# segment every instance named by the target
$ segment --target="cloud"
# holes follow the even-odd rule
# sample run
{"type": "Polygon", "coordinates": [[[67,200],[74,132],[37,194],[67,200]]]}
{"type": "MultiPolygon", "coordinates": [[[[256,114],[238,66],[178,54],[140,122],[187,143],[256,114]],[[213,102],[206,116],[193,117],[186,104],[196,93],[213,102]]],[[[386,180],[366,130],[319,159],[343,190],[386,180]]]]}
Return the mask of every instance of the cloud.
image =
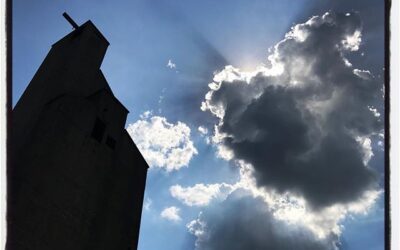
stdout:
{"type": "Polygon", "coordinates": [[[340,223],[347,215],[366,214],[383,192],[380,190],[372,190],[364,192],[362,196],[351,202],[344,204],[336,204],[317,210],[313,209],[302,197],[296,196],[288,192],[283,194],[277,192],[271,189],[261,188],[256,185],[256,181],[253,175],[252,165],[239,161],[240,177],[239,181],[233,184],[219,183],[205,185],[200,183],[191,187],[183,188],[179,186],[177,194],[173,196],[185,204],[191,206],[197,203],[203,204],[208,209],[212,209],[213,206],[217,206],[233,193],[239,190],[244,191],[255,199],[262,200],[268,208],[274,220],[280,221],[288,224],[303,228],[312,234],[316,238],[322,240],[329,238],[339,238],[342,232],[342,228],[340,223]]]}
{"type": "Polygon", "coordinates": [[[198,130],[200,134],[204,139],[206,143],[207,144],[211,144],[211,139],[209,135],[208,136],[209,132],[207,128],[203,126],[199,126],[198,129],[198,130]]]}
{"type": "Polygon", "coordinates": [[[219,198],[219,199],[224,198],[233,190],[233,186],[225,183],[211,184],[206,185],[201,183],[195,185],[192,187],[183,187],[179,185],[175,185],[170,188],[170,192],[173,197],[181,201],[185,204],[189,206],[207,206],[211,201],[211,200],[219,198]]]}
{"type": "Polygon", "coordinates": [[[370,80],[368,79],[372,78],[372,74],[369,72],[371,71],[365,70],[354,69],[353,72],[356,75],[366,80],[370,80]]]}
{"type": "Polygon", "coordinates": [[[171,61],[173,60],[169,59],[167,65],[166,66],[171,69],[176,69],[176,64],[171,61]]]}
{"type": "Polygon", "coordinates": [[[232,66],[228,66],[214,76],[213,82],[209,84],[210,89],[200,109],[211,113],[219,119],[212,140],[218,147],[218,155],[224,159],[244,162],[252,165],[252,174],[256,180],[257,186],[281,194],[290,194],[305,200],[308,206],[316,211],[338,205],[346,205],[358,200],[367,193],[378,189],[378,174],[367,164],[372,155],[370,138],[383,130],[383,122],[372,107],[383,103],[381,93],[383,82],[375,78],[366,70],[355,69],[345,56],[357,50],[362,46],[361,36],[362,24],[357,14],[346,15],[329,12],[321,16],[315,16],[304,23],[295,25],[275,47],[266,64],[262,65],[252,72],[244,72],[232,66]]]}
{"type": "Polygon", "coordinates": [[[200,126],[199,125],[198,130],[200,133],[200,134],[204,136],[204,135],[208,134],[208,129],[206,127],[200,126]]]}
{"type": "MultiPolygon", "coordinates": [[[[359,50],[359,47],[361,43],[361,31],[359,30],[355,30],[353,34],[351,35],[346,36],[344,40],[342,40],[342,44],[344,47],[344,48],[352,51],[356,51],[359,50]]],[[[351,15],[346,15],[347,17],[351,15]]]]}
{"type": "Polygon", "coordinates": [[[143,209],[144,207],[145,211],[149,211],[151,209],[152,201],[150,198],[146,198],[143,204],[143,209]]]}
{"type": "Polygon", "coordinates": [[[165,169],[168,172],[179,169],[188,165],[192,157],[197,154],[197,150],[194,146],[190,138],[190,128],[185,124],[179,121],[175,124],[169,123],[165,117],[155,116],[151,116],[151,112],[147,111],[141,116],[141,119],[132,124],[128,125],[127,130],[146,160],[150,167],[157,167],[165,169]]]}
{"type": "Polygon", "coordinates": [[[262,199],[253,197],[248,192],[239,189],[233,193],[223,202],[208,208],[200,214],[198,218],[188,223],[187,227],[190,233],[196,237],[196,249],[218,250],[223,249],[238,250],[253,249],[251,250],[272,249],[305,249],[309,250],[316,249],[321,250],[336,249],[337,238],[333,235],[324,239],[320,239],[314,236],[308,229],[298,225],[293,224],[289,224],[283,221],[276,220],[267,205],[262,199]]]}
{"type": "Polygon", "coordinates": [[[172,221],[177,222],[181,220],[181,216],[180,218],[179,213],[180,209],[174,206],[170,206],[172,207],[168,207],[163,210],[160,215],[161,215],[162,218],[172,221]]]}

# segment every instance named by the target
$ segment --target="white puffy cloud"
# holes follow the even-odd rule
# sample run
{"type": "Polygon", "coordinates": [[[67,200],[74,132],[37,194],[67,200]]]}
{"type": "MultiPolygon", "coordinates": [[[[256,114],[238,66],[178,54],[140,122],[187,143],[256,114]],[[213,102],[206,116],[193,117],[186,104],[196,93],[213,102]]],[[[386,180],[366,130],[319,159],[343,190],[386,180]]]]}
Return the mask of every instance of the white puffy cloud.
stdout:
{"type": "Polygon", "coordinates": [[[151,209],[152,201],[150,198],[146,198],[143,204],[143,208],[147,211],[149,211],[151,209]]]}
{"type": "Polygon", "coordinates": [[[233,186],[225,183],[211,184],[206,185],[201,183],[195,185],[191,187],[183,187],[179,185],[175,185],[170,188],[170,192],[173,197],[181,201],[185,204],[189,206],[206,206],[214,199],[222,199],[226,197],[234,188],[233,186]]]}
{"type": "Polygon", "coordinates": [[[198,127],[198,131],[199,131],[201,135],[205,135],[208,134],[208,129],[206,127],[200,126],[198,127]]]}
{"type": "Polygon", "coordinates": [[[345,36],[347,37],[343,40],[342,41],[342,45],[343,43],[344,48],[352,51],[356,51],[358,50],[361,43],[361,31],[356,29],[352,35],[345,36]]]}
{"type": "Polygon", "coordinates": [[[354,68],[353,73],[356,75],[364,79],[364,80],[368,80],[372,78],[373,77],[370,71],[368,70],[363,70],[355,69],[354,68]]]}
{"type": "Polygon", "coordinates": [[[141,119],[132,124],[128,125],[127,130],[147,162],[152,167],[157,167],[162,168],[169,172],[175,170],[177,170],[188,165],[192,157],[198,153],[192,142],[190,136],[191,129],[184,123],[178,121],[176,124],[169,123],[165,117],[155,116],[151,116],[151,112],[146,111],[141,117],[141,119]]]}
{"type": "Polygon", "coordinates": [[[176,68],[176,64],[174,63],[173,62],[171,59],[169,59],[167,65],[166,66],[171,69],[175,69],[176,68]]]}
{"type": "Polygon", "coordinates": [[[376,108],[372,107],[373,106],[368,106],[369,110],[373,113],[375,117],[380,117],[381,115],[376,108]]]}
{"type": "Polygon", "coordinates": [[[199,132],[202,137],[204,137],[204,141],[205,139],[206,144],[211,144],[211,140],[210,136],[208,136],[209,131],[208,130],[207,128],[203,126],[199,126],[198,129],[199,132]]]}
{"type": "Polygon", "coordinates": [[[181,220],[181,218],[179,214],[180,210],[180,209],[174,206],[170,206],[172,207],[168,207],[162,210],[161,214],[160,214],[162,218],[172,221],[177,222],[181,220]]]}

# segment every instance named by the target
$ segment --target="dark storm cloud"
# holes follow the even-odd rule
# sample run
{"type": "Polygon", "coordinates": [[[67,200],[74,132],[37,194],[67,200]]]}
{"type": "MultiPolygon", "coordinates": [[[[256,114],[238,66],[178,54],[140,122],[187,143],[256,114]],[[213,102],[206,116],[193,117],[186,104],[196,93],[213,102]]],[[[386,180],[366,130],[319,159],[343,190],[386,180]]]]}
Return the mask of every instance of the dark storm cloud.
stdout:
{"type": "Polygon", "coordinates": [[[382,122],[376,113],[371,111],[373,103],[381,102],[383,82],[366,71],[357,70],[346,59],[346,55],[357,50],[360,45],[362,22],[356,13],[343,14],[328,13],[320,17],[314,17],[307,22],[294,27],[284,40],[277,44],[270,63],[273,68],[283,67],[283,73],[276,75],[266,74],[261,71],[247,82],[240,76],[240,72],[232,73],[238,76],[236,80],[219,82],[206,98],[207,108],[217,115],[223,110],[218,129],[222,136],[221,143],[234,152],[235,159],[242,159],[254,166],[257,185],[274,189],[280,192],[288,191],[303,196],[313,208],[319,208],[339,203],[346,203],[358,199],[364,191],[376,188],[377,176],[374,170],[366,166],[368,150],[368,137],[382,131],[382,122]]]}
{"type": "Polygon", "coordinates": [[[384,64],[384,19],[385,13],[384,4],[385,0],[354,0],[350,1],[346,0],[327,0],[323,1],[317,0],[306,0],[309,2],[305,5],[306,7],[292,20],[307,20],[308,18],[316,13],[322,13],[327,10],[338,12],[356,11],[363,21],[363,38],[362,47],[359,52],[349,55],[349,59],[358,67],[367,68],[374,71],[376,75],[383,75],[384,74],[382,69],[384,64]]]}
{"type": "Polygon", "coordinates": [[[305,250],[320,250],[335,249],[335,244],[337,240],[335,236],[329,237],[325,239],[316,239],[315,236],[306,229],[292,224],[291,225],[275,219],[264,202],[260,199],[256,199],[246,193],[242,190],[238,190],[233,193],[223,202],[217,205],[209,207],[200,215],[198,219],[188,224],[189,231],[197,236],[196,247],[203,250],[245,250],[249,249],[254,250],[275,249],[286,250],[290,249],[305,250]]]}

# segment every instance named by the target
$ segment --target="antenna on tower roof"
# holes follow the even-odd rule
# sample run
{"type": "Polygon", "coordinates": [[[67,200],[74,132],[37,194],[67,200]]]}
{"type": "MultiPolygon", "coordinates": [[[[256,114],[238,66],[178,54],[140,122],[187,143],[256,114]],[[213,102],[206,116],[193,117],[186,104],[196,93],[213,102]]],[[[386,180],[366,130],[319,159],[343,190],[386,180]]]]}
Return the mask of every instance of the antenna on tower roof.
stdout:
{"type": "Polygon", "coordinates": [[[77,29],[79,27],[73,19],[65,12],[62,14],[65,19],[72,25],[74,29],[77,29]]]}

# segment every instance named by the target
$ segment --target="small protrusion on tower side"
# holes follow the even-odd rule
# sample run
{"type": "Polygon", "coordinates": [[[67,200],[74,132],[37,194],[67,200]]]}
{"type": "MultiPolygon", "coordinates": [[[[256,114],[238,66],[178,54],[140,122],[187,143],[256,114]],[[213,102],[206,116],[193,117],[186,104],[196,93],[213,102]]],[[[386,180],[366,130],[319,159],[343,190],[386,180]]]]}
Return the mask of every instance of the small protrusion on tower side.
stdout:
{"type": "Polygon", "coordinates": [[[63,16],[73,27],[75,29],[79,28],[79,27],[75,21],[65,12],[64,11],[63,16]]]}

